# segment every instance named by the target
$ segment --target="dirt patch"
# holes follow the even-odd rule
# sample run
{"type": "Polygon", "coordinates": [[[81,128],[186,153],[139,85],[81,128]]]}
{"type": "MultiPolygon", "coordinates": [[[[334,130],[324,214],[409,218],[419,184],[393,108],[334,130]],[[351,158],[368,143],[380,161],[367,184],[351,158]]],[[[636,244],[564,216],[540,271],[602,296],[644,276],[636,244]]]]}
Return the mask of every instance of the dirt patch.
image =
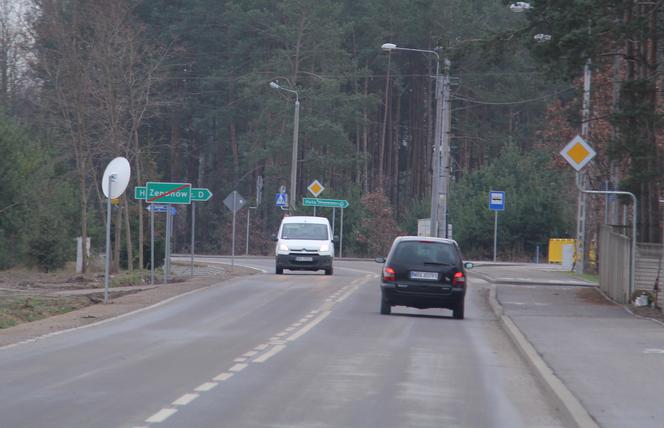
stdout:
{"type": "Polygon", "coordinates": [[[14,277],[7,271],[1,273],[3,281],[0,285],[0,347],[23,341],[59,331],[83,326],[114,317],[146,307],[187,292],[211,286],[215,284],[238,276],[254,274],[255,270],[236,266],[232,272],[228,269],[218,270],[214,275],[190,278],[180,278],[167,284],[149,285],[122,286],[118,282],[117,287],[109,289],[109,304],[103,304],[103,277],[101,286],[89,287],[94,281],[82,280],[62,272],[51,275],[39,273],[30,276],[29,271],[17,271],[14,277]],[[81,287],[82,283],[89,286],[81,287]]]}
{"type": "Polygon", "coordinates": [[[598,305],[614,305],[614,303],[609,300],[600,293],[596,288],[588,287],[584,287],[578,289],[576,293],[578,298],[582,299],[586,303],[598,305]]]}
{"type": "MultiPolygon", "coordinates": [[[[600,292],[595,288],[582,288],[577,291],[577,296],[587,303],[598,305],[616,305],[608,299],[600,292]]],[[[649,306],[639,307],[632,305],[622,305],[634,314],[641,317],[653,319],[664,322],[664,313],[662,309],[649,306]]]]}

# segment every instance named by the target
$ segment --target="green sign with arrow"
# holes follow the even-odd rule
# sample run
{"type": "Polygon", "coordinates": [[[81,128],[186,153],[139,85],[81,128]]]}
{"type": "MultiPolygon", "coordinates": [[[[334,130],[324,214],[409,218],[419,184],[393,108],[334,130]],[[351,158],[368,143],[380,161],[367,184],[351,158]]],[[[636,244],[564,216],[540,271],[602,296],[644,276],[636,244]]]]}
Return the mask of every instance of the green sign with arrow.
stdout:
{"type": "Polygon", "coordinates": [[[320,207],[337,208],[346,208],[350,205],[347,200],[322,199],[316,198],[303,198],[303,205],[306,206],[320,207]]]}

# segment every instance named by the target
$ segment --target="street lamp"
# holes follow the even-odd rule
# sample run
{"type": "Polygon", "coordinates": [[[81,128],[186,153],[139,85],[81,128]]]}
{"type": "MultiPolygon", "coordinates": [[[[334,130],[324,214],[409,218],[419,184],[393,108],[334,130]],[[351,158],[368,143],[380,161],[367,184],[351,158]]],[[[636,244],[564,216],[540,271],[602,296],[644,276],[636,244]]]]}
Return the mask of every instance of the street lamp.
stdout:
{"type": "Polygon", "coordinates": [[[449,164],[449,142],[450,110],[449,106],[450,98],[449,70],[450,62],[445,59],[445,75],[440,75],[440,57],[437,51],[397,47],[394,43],[384,43],[380,49],[389,52],[395,50],[431,54],[436,57],[436,116],[434,138],[434,156],[432,180],[430,232],[433,237],[447,236],[447,200],[449,180],[448,168],[449,164]]]}
{"type": "MultiPolygon", "coordinates": [[[[585,255],[586,204],[585,191],[579,190],[578,195],[577,217],[576,248],[577,260],[575,268],[578,275],[584,273],[585,255]]],[[[590,56],[585,61],[583,88],[581,137],[588,138],[589,134],[590,102],[592,73],[590,56]]],[[[509,6],[510,10],[518,13],[533,9],[529,2],[517,2],[509,6]]],[[[549,42],[553,36],[546,34],[538,34],[533,37],[537,43],[549,42]]],[[[576,177],[577,185],[580,189],[584,187],[585,179],[585,173],[577,172],[576,177]]],[[[590,35],[591,28],[589,20],[588,29],[590,35]]]]}
{"type": "Polygon", "coordinates": [[[297,168],[298,144],[299,122],[299,111],[300,105],[298,91],[286,88],[273,81],[268,84],[273,89],[287,92],[294,93],[296,97],[294,110],[293,141],[291,167],[290,190],[291,194],[290,198],[290,208],[291,214],[295,209],[296,204],[297,168]]]}

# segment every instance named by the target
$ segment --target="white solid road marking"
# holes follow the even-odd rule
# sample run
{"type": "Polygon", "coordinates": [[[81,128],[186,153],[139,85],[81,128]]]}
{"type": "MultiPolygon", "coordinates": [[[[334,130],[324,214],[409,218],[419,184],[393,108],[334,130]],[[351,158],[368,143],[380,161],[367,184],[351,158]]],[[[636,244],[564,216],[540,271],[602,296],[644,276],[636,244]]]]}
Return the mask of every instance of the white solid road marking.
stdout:
{"type": "Polygon", "coordinates": [[[643,350],[644,355],[645,354],[664,354],[664,349],[650,348],[643,350]]]}
{"type": "Polygon", "coordinates": [[[200,392],[205,392],[209,391],[214,388],[219,384],[215,382],[207,382],[200,385],[196,388],[195,387],[195,391],[200,392]]]}
{"type": "Polygon", "coordinates": [[[189,394],[185,394],[173,402],[172,404],[178,406],[184,406],[190,403],[194,400],[199,397],[199,394],[195,394],[187,393],[189,394]]]}
{"type": "Polygon", "coordinates": [[[269,351],[253,360],[253,362],[259,363],[263,363],[276,354],[286,348],[286,345],[276,345],[269,351]]]}
{"type": "Polygon", "coordinates": [[[146,420],[147,423],[160,423],[164,421],[171,416],[177,412],[177,409],[169,408],[163,408],[158,412],[153,415],[147,419],[146,420]]]}
{"type": "Polygon", "coordinates": [[[258,353],[257,351],[250,351],[248,352],[244,354],[243,353],[243,357],[249,358],[252,357],[258,353]]]}
{"type": "Polygon", "coordinates": [[[237,364],[236,364],[229,369],[229,371],[234,372],[239,372],[246,368],[249,365],[245,363],[239,363],[237,364]]]}
{"type": "Polygon", "coordinates": [[[233,376],[233,373],[223,372],[212,379],[217,382],[221,382],[227,380],[233,376]]]}

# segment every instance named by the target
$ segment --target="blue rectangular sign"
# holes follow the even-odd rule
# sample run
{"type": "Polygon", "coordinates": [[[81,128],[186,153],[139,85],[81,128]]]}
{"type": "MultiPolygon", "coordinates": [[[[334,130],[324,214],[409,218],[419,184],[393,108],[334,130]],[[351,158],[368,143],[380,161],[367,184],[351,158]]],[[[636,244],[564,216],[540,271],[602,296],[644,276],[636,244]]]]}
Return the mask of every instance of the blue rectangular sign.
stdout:
{"type": "Polygon", "coordinates": [[[505,191],[489,191],[489,209],[493,211],[501,211],[505,210],[505,191]]]}
{"type": "Polygon", "coordinates": [[[277,206],[284,207],[288,206],[288,195],[285,193],[276,193],[275,200],[275,205],[277,206]]]}

